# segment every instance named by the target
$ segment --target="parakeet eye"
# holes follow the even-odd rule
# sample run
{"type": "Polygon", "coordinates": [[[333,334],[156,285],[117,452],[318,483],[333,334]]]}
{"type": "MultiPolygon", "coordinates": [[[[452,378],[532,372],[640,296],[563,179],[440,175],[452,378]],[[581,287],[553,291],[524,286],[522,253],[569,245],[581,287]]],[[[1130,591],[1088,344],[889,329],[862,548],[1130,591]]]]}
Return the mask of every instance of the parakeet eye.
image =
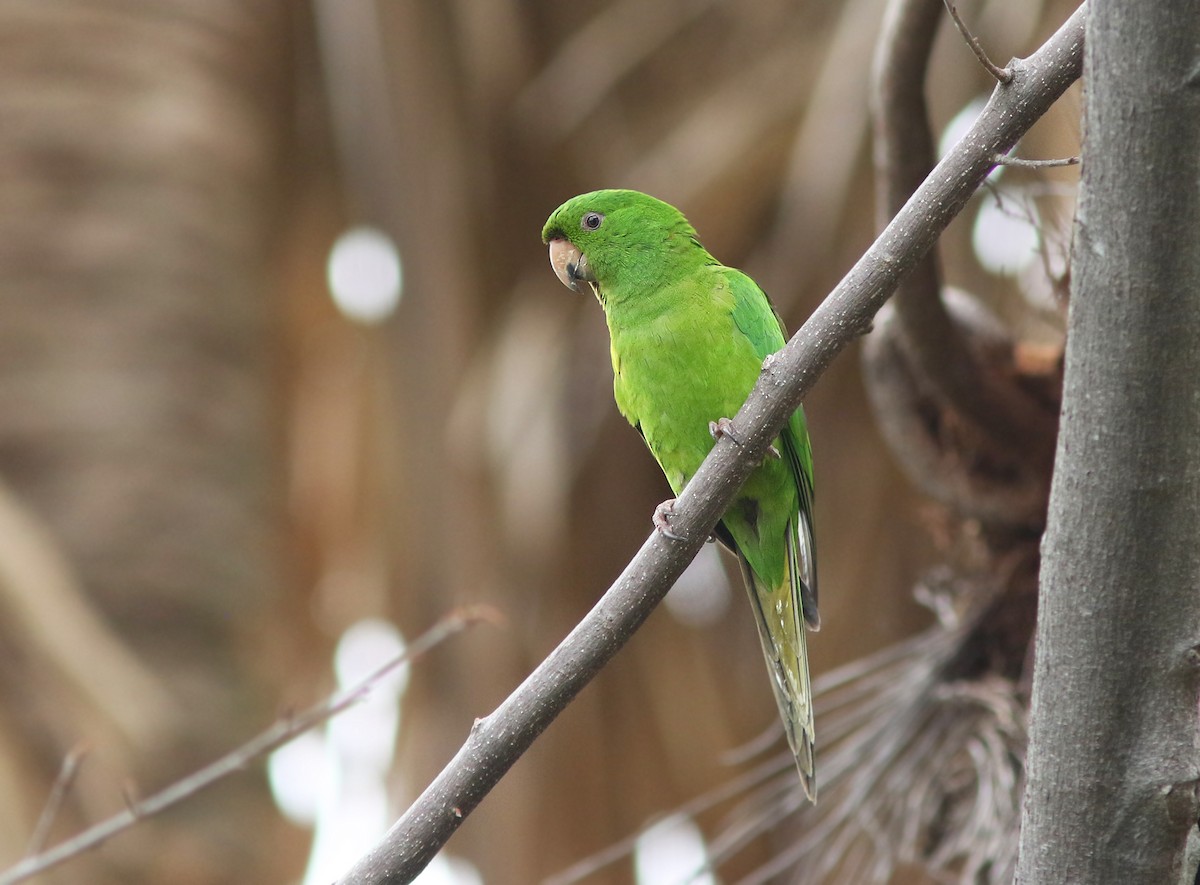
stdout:
{"type": "Polygon", "coordinates": [[[595,212],[590,212],[585,214],[581,220],[581,225],[584,230],[594,231],[600,227],[604,219],[602,214],[595,212]]]}

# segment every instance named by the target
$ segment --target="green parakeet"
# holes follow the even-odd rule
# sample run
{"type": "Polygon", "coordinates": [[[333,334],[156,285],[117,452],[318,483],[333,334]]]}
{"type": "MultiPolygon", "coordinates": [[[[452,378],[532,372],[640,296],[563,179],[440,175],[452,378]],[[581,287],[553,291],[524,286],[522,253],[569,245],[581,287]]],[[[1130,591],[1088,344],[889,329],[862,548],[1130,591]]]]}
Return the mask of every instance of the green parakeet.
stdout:
{"type": "MultiPolygon", "coordinates": [[[[640,433],[678,495],[722,434],[734,435],[728,419],[737,412],[758,378],[763,360],[786,344],[784,328],[763,290],[746,274],[721,264],[702,246],[694,229],[677,209],[653,197],[631,190],[602,190],[572,198],[553,212],[541,232],[557,277],[571,290],[590,288],[602,305],[610,334],[615,400],[620,411],[640,433]]],[[[813,467],[804,415],[797,409],[773,445],[769,456],[751,475],[716,528],[716,536],[738,556],[754,610],[774,692],[806,794],[815,801],[814,726],[804,627],[818,629],[816,566],[812,513],[813,467]]],[[[655,524],[668,535],[671,501],[656,510],[655,524]]]]}

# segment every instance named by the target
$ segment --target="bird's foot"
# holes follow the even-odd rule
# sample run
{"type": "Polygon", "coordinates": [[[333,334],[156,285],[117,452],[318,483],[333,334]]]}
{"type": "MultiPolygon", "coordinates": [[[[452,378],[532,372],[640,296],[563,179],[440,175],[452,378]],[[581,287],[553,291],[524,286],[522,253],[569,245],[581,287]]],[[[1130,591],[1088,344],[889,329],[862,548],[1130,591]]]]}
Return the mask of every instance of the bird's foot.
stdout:
{"type": "MultiPolygon", "coordinates": [[[[709,432],[716,441],[723,437],[728,438],[738,446],[742,446],[742,441],[734,431],[732,419],[725,417],[721,417],[716,421],[709,421],[709,432]]],[[[774,445],[769,445],[766,455],[780,461],[782,455],[774,445]]]]}
{"type": "Polygon", "coordinates": [[[715,441],[723,437],[728,438],[737,445],[741,446],[742,442],[738,435],[734,432],[732,419],[726,417],[722,417],[715,421],[710,421],[708,425],[710,433],[715,441]]]}
{"type": "MultiPolygon", "coordinates": [[[[655,529],[671,540],[683,541],[684,537],[673,531],[670,525],[670,519],[673,514],[676,499],[670,499],[663,502],[656,507],[652,519],[655,529]]],[[[706,543],[715,543],[717,539],[716,534],[710,534],[706,539],[706,543]]]]}
{"type": "Polygon", "coordinates": [[[655,528],[659,533],[672,540],[681,541],[685,539],[671,529],[670,520],[676,502],[675,499],[668,499],[658,505],[655,509],[652,519],[655,528]]]}

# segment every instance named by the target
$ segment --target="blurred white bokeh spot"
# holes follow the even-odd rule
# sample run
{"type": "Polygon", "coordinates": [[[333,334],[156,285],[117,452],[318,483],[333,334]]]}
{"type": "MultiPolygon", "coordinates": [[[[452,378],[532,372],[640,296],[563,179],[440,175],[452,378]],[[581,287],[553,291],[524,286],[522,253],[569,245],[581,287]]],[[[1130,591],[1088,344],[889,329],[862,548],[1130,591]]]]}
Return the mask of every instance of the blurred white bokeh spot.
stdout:
{"type": "Polygon", "coordinates": [[[721,555],[716,544],[705,546],[683,573],[665,598],[664,603],[671,615],[686,626],[699,628],[715,624],[724,616],[729,606],[731,595],[729,579],[721,560],[721,555]]]}
{"type": "Polygon", "coordinates": [[[361,226],[349,229],[336,240],[330,251],[327,268],[327,279],[332,298],[343,315],[354,321],[367,324],[377,323],[389,316],[395,309],[400,299],[402,287],[402,276],[399,252],[393,240],[384,232],[372,227],[361,226]]]}
{"type": "Polygon", "coordinates": [[[1037,258],[1041,242],[1041,218],[1035,203],[1020,192],[1009,192],[1004,195],[1001,203],[994,197],[985,198],[977,212],[972,232],[972,243],[975,254],[981,265],[990,272],[1002,275],[1017,275],[1031,266],[1037,258]]]}
{"type": "MultiPolygon", "coordinates": [[[[315,829],[304,884],[315,885],[335,880],[382,836],[394,818],[390,778],[394,749],[401,724],[401,703],[408,676],[408,665],[403,665],[374,682],[361,699],[329,720],[323,729],[304,735],[275,751],[268,761],[269,778],[276,804],[290,820],[315,829]]],[[[403,653],[406,644],[396,626],[381,619],[364,619],[352,625],[341,635],[334,654],[333,667],[339,692],[355,689],[370,676],[403,653]]],[[[473,880],[461,877],[447,881],[472,885],[473,880]]]]}
{"type": "Polygon", "coordinates": [[[716,879],[707,869],[709,862],[706,846],[699,828],[688,816],[677,814],[666,818],[650,827],[638,837],[634,851],[636,882],[641,885],[715,885],[716,879]]]}
{"type": "Polygon", "coordinates": [[[331,773],[325,763],[326,743],[322,733],[306,732],[270,754],[267,767],[269,783],[277,806],[289,820],[301,826],[311,827],[315,824],[321,796],[329,790],[328,777],[331,773]]]}

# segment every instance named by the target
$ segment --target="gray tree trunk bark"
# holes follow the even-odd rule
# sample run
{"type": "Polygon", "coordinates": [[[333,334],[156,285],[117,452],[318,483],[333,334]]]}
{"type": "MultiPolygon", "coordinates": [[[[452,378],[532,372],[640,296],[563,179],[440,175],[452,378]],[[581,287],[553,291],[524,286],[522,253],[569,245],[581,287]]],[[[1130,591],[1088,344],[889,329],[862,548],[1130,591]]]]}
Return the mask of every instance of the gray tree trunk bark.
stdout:
{"type": "Polygon", "coordinates": [[[1192,882],[1196,871],[1186,848],[1197,824],[1197,645],[1200,641],[1200,88],[1200,3],[1131,4],[1094,0],[1086,31],[1083,178],[1075,232],[1062,420],[1043,556],[1026,792],[1017,880],[1022,883],[1192,882]]]}

